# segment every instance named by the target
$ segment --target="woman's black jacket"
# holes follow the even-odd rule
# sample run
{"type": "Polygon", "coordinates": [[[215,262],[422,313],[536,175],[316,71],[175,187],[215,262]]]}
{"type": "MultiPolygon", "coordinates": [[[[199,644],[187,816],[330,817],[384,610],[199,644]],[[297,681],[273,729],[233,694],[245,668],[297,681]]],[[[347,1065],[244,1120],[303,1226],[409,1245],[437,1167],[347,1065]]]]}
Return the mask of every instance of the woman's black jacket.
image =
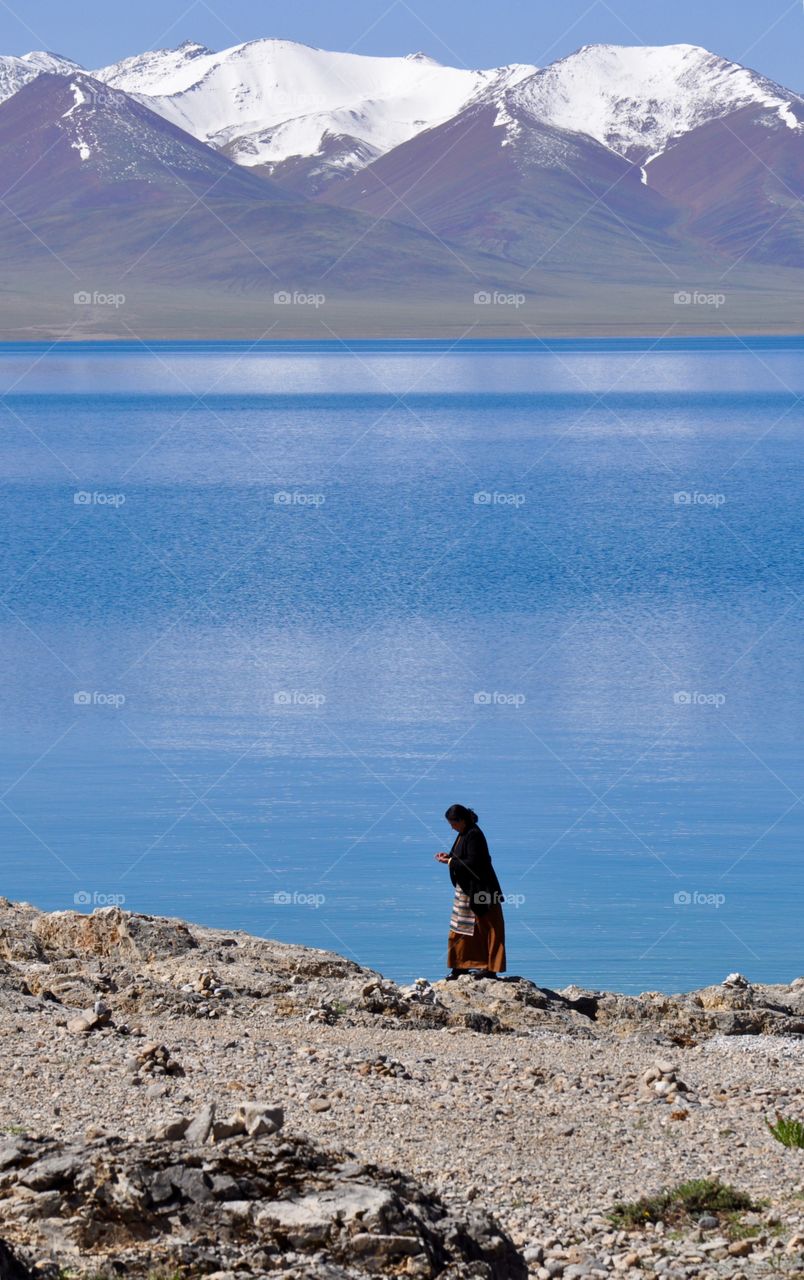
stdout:
{"type": "Polygon", "coordinates": [[[504,901],[500,885],[493,867],[486,839],[481,829],[475,825],[457,837],[452,848],[449,869],[452,884],[468,895],[473,913],[478,916],[486,914],[491,907],[504,901]]]}

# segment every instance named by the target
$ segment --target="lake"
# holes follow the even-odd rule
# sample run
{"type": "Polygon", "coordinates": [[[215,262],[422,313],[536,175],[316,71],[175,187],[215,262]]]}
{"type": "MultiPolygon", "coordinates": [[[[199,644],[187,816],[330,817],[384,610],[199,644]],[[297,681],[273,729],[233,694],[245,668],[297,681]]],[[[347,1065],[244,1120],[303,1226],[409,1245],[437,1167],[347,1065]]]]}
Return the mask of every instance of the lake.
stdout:
{"type": "Polygon", "coordinates": [[[459,343],[7,345],[0,347],[0,411],[3,432],[0,614],[3,894],[51,909],[124,906],[336,950],[399,980],[442,975],[452,888],[433,854],[452,840],[442,812],[455,801],[477,809],[506,895],[509,968],[544,985],[676,990],[718,981],[735,968],[758,981],[789,981],[802,972],[802,454],[804,339],[459,343]]]}

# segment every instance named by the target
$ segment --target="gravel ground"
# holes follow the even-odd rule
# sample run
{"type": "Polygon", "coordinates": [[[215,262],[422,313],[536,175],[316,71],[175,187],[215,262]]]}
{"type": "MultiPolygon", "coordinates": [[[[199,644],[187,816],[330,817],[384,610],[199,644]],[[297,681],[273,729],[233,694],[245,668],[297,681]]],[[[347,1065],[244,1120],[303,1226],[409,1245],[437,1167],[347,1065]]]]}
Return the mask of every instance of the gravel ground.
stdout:
{"type": "MultiPolygon", "coordinates": [[[[277,998],[210,997],[190,1015],[170,1003],[154,1012],[143,996],[134,1016],[118,1012],[115,992],[105,995],[98,1027],[82,1033],[66,1027],[65,1006],[49,1000],[0,1007],[0,1129],[72,1138],[105,1131],[136,1139],[177,1113],[190,1115],[208,1101],[224,1110],[252,1098],[284,1105],[286,1130],[371,1162],[400,1168],[456,1206],[474,1202],[491,1212],[524,1252],[534,1276],[573,1279],[597,1275],[684,1277],[804,1276],[804,1151],[780,1146],[765,1124],[777,1112],[804,1120],[804,1040],[792,1036],[716,1036],[681,1047],[652,1026],[630,1033],[544,1028],[534,1008],[531,1026],[489,1035],[451,1024],[419,1029],[391,1017],[350,1012],[368,974],[341,960],[345,974],[299,975],[301,948],[280,952],[292,976],[277,998]],[[616,1231],[607,1216],[614,1205],[694,1178],[719,1178],[746,1193],[761,1207],[734,1220],[647,1225],[637,1232],[616,1231]],[[147,1041],[166,1046],[183,1075],[148,1074],[136,1068],[135,1057],[147,1041]],[[308,982],[316,989],[306,1005],[286,1003],[308,982]]],[[[482,1014],[499,1005],[494,983],[435,984],[426,997],[433,1003],[461,998],[482,1014]]],[[[138,979],[150,970],[137,959],[138,979]]]]}

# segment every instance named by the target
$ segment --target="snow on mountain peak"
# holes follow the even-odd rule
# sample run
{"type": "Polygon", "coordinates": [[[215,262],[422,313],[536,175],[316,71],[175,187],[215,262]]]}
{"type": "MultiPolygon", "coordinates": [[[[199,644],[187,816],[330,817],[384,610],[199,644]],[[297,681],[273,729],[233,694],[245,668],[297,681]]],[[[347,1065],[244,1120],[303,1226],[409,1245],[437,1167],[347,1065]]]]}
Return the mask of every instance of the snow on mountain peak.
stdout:
{"type": "MultiPolygon", "coordinates": [[[[746,106],[758,107],[793,130],[804,128],[804,99],[747,68],[688,43],[654,47],[590,44],[542,69],[522,63],[489,70],[469,70],[442,65],[421,51],[398,57],[381,57],[328,51],[285,39],[259,38],[217,52],[188,39],[176,48],[146,51],[93,73],[94,78],[124,93],[239,164],[269,172],[288,165],[303,191],[306,171],[315,177],[318,191],[332,178],[362,169],[379,156],[481,103],[496,107],[502,145],[519,141],[538,124],[584,135],[644,168],[687,131],[746,106]]],[[[76,64],[54,53],[33,52],[20,57],[0,58],[0,102],[44,71],[68,76],[82,70],[76,64]]]]}
{"type": "Polygon", "coordinates": [[[0,102],[4,101],[12,96],[20,89],[43,72],[58,74],[71,74],[77,70],[83,70],[77,63],[60,55],[46,51],[32,51],[19,57],[13,56],[0,56],[0,102]]]}
{"type": "Polygon", "coordinates": [[[20,56],[20,61],[30,64],[39,70],[61,72],[63,68],[80,69],[78,64],[72,60],[52,51],[32,51],[20,56]]]}
{"type": "Polygon", "coordinates": [[[326,51],[284,40],[261,39],[218,52],[190,56],[182,49],[142,55],[96,72],[97,77],[137,97],[167,119],[246,166],[272,166],[296,157],[321,155],[332,136],[354,138],[356,155],[381,154],[457,114],[471,98],[491,83],[496,73],[444,67],[422,53],[404,57],[378,57],[326,51]]]}
{"type": "Polygon", "coordinates": [[[586,133],[610,149],[635,161],[661,153],[671,140],[712,119],[721,117],[743,106],[754,105],[777,110],[789,125],[792,105],[797,96],[751,70],[690,44],[647,47],[588,45],[538,72],[519,87],[518,104],[538,119],[567,130],[586,133]]]}

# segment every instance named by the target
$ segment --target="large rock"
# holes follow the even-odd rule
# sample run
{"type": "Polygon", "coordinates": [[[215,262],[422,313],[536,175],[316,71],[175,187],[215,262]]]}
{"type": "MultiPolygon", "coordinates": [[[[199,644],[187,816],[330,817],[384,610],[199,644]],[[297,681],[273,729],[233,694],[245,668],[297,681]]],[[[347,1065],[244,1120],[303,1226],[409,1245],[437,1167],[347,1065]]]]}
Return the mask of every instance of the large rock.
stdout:
{"type": "Polygon", "coordinates": [[[282,1107],[263,1102],[249,1102],[243,1104],[238,1110],[234,1118],[235,1124],[241,1124],[246,1133],[252,1137],[259,1137],[276,1133],[284,1126],[284,1111],[282,1107]]]}
{"type": "Polygon", "coordinates": [[[719,985],[695,992],[670,995],[658,992],[647,992],[635,997],[603,992],[594,993],[596,1003],[595,1022],[602,1030],[613,1030],[622,1035],[652,1029],[682,1044],[706,1039],[715,1035],[767,1035],[796,1036],[804,1034],[804,1017],[798,1000],[783,987],[755,986],[746,989],[719,985]]]}
{"type": "MultiPolygon", "coordinates": [[[[199,1275],[215,1271],[235,1271],[243,1277],[277,1274],[359,1280],[378,1275],[398,1275],[406,1259],[415,1258],[417,1276],[455,1280],[526,1280],[527,1267],[511,1241],[487,1214],[473,1209],[458,1216],[409,1177],[332,1154],[303,1140],[278,1136],[257,1138],[239,1137],[212,1146],[180,1139],[168,1142],[103,1138],[81,1144],[22,1138],[0,1178],[0,1223],[13,1246],[24,1245],[77,1277],[124,1274],[132,1280],[177,1272],[199,1275]],[[287,1250],[295,1251],[295,1261],[284,1264],[287,1250]]],[[[9,1280],[29,1280],[26,1273],[9,1272],[9,1280]]]]}
{"type": "Polygon", "coordinates": [[[33,932],[49,952],[74,952],[91,956],[116,957],[148,961],[181,955],[196,948],[198,944],[189,927],[182,921],[136,914],[113,907],[96,910],[90,916],[73,911],[44,914],[34,921],[33,932]]]}
{"type": "Polygon", "coordinates": [[[449,982],[442,980],[433,985],[439,1003],[449,1012],[452,1025],[463,1026],[481,1033],[518,1031],[525,1032],[534,1029],[549,1029],[588,1038],[596,1034],[590,1017],[575,1007],[572,1001],[552,991],[540,989],[536,984],[524,978],[488,979],[481,980],[465,977],[449,982]]]}
{"type": "Polygon", "coordinates": [[[5,898],[0,898],[0,959],[11,961],[34,962],[44,960],[44,948],[33,932],[33,923],[42,914],[28,903],[15,903],[5,898]]]}

